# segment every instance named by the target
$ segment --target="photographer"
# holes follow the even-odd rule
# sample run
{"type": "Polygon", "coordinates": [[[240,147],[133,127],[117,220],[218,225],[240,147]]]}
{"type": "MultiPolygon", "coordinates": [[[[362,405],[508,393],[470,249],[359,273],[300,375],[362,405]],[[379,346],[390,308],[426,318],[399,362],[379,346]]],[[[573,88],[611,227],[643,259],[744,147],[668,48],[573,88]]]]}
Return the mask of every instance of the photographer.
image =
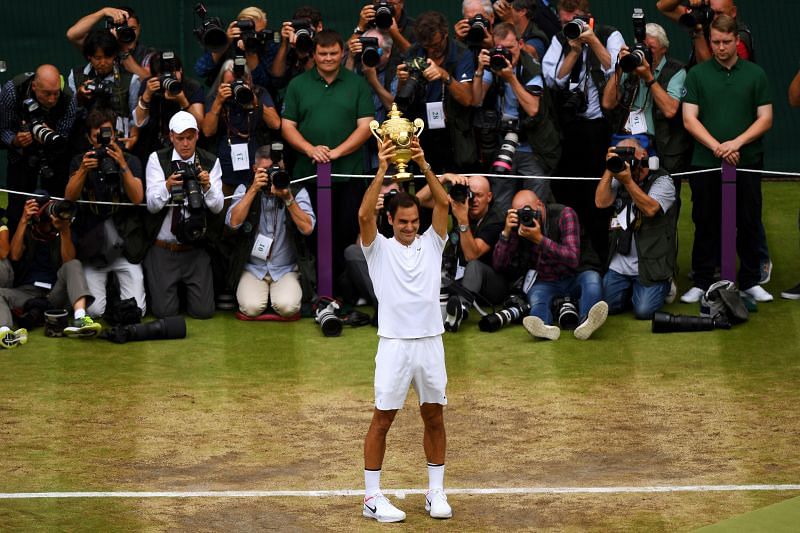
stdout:
{"type": "MultiPolygon", "coordinates": [[[[39,187],[55,194],[62,194],[69,161],[66,146],[76,118],[76,107],[70,90],[61,90],[61,76],[57,68],[52,65],[40,65],[34,74],[26,73],[18,75],[4,85],[0,98],[0,141],[8,149],[7,186],[12,191],[31,192],[39,187]]],[[[25,197],[15,194],[9,194],[7,212],[9,227],[13,232],[22,214],[25,197]]]]}
{"type": "MultiPolygon", "coordinates": [[[[25,201],[23,213],[10,244],[10,257],[15,269],[15,288],[0,288],[0,325],[13,329],[13,309],[23,310],[30,309],[30,302],[35,299],[46,299],[45,308],[71,307],[73,311],[73,323],[63,330],[67,336],[88,337],[98,335],[102,325],[94,322],[86,312],[87,305],[92,304],[93,298],[87,285],[81,263],[76,258],[76,252],[72,241],[71,220],[74,213],[74,207],[65,202],[49,200],[46,196],[25,201]]],[[[7,348],[16,345],[6,332],[1,344],[7,348]]],[[[28,334],[24,329],[15,333],[24,335],[28,334]]],[[[24,344],[23,339],[16,337],[17,343],[24,344]]]]}
{"type": "MultiPolygon", "coordinates": [[[[104,108],[113,110],[118,118],[115,128],[118,139],[124,143],[126,149],[130,151],[136,143],[136,132],[131,123],[131,113],[137,102],[140,78],[119,67],[120,44],[108,30],[91,30],[85,40],[82,49],[84,57],[88,60],[88,64],[81,68],[73,68],[69,74],[68,83],[75,96],[81,126],[89,112],[96,108],[104,108]]],[[[88,147],[85,137],[86,130],[77,126],[73,132],[73,143],[76,150],[81,151],[88,147]]]]}
{"type": "Polygon", "coordinates": [[[555,17],[549,9],[539,6],[537,0],[514,0],[510,3],[509,15],[504,20],[513,24],[523,42],[522,49],[538,61],[542,60],[553,36],[560,28],[555,17]],[[536,24],[535,18],[542,13],[551,15],[548,19],[552,33],[548,34],[536,24]]]}
{"type": "Polygon", "coordinates": [[[532,337],[557,340],[571,318],[575,337],[580,340],[587,340],[607,320],[608,306],[603,300],[599,261],[589,242],[582,237],[578,217],[572,208],[559,204],[544,204],[532,191],[522,190],[516,194],[506,215],[505,224],[494,250],[493,263],[495,270],[503,275],[515,285],[520,285],[531,306],[530,316],[523,318],[523,325],[532,337]],[[559,325],[554,325],[554,316],[559,325]]]}
{"type": "MultiPolygon", "coordinates": [[[[259,317],[270,305],[281,317],[288,318],[299,314],[303,295],[300,277],[308,277],[313,271],[313,266],[301,270],[298,266],[298,259],[307,259],[310,253],[304,239],[313,231],[316,220],[308,194],[304,188],[294,189],[288,185],[289,176],[283,171],[282,158],[280,163],[273,163],[271,147],[263,146],[256,150],[253,181],[248,187],[239,184],[226,217],[226,225],[233,230],[238,230],[241,237],[234,261],[235,265],[230,274],[237,277],[231,285],[238,286],[236,293],[240,312],[247,317],[259,317]],[[250,234],[242,227],[247,220],[250,234]]],[[[313,289],[315,279],[304,279],[304,284],[313,289]]]]}
{"type": "MultiPolygon", "coordinates": [[[[493,34],[497,46],[491,50],[482,50],[478,57],[478,67],[475,74],[483,79],[481,83],[473,82],[473,100],[483,103],[492,88],[496,102],[495,106],[501,119],[496,133],[502,141],[502,150],[493,168],[493,173],[506,173],[529,176],[549,176],[558,163],[561,152],[560,140],[549,91],[545,85],[539,64],[521,48],[522,44],[514,25],[502,23],[494,27],[493,34]]],[[[532,190],[541,198],[549,199],[552,195],[549,181],[545,179],[529,179],[521,181],[500,177],[491,177],[496,206],[502,211],[508,210],[516,190],[524,187],[532,190]]]]}
{"type": "Polygon", "coordinates": [[[174,147],[160,150],[150,155],[146,167],[146,188],[145,195],[150,216],[145,221],[146,240],[155,244],[148,251],[144,261],[152,312],[158,318],[177,315],[179,311],[178,285],[182,283],[186,289],[186,311],[193,318],[211,318],[214,313],[214,291],[209,254],[202,248],[208,216],[222,212],[224,198],[222,193],[220,164],[212,154],[196,148],[198,137],[198,125],[193,115],[180,110],[170,121],[170,138],[174,147]],[[172,207],[177,202],[181,207],[172,207]]]}
{"type": "Polygon", "coordinates": [[[597,186],[595,200],[598,208],[614,207],[614,216],[611,223],[610,258],[607,271],[603,279],[603,293],[611,314],[618,313],[632,306],[636,319],[648,320],[663,306],[670,289],[670,281],[675,272],[677,247],[675,230],[677,214],[676,189],[669,174],[661,169],[651,171],[648,167],[648,152],[634,139],[626,139],[609,149],[606,160],[607,168],[597,186]]]}
{"type": "Polygon", "coordinates": [[[264,88],[253,84],[252,78],[241,57],[224,62],[216,81],[209,92],[216,96],[208,108],[202,123],[202,132],[207,138],[219,133],[218,155],[222,170],[223,192],[227,195],[231,194],[237,186],[246,183],[252,176],[250,165],[259,142],[257,137],[264,125],[271,130],[279,130],[281,122],[270,95],[264,88]]]}
{"type": "Polygon", "coordinates": [[[687,171],[691,156],[691,138],[683,127],[680,105],[684,92],[686,72],[681,63],[667,56],[669,41],[663,27],[649,22],[645,27],[645,38],[632,55],[627,45],[622,48],[615,70],[608,82],[603,93],[603,108],[610,111],[620,106],[626,119],[620,131],[614,133],[639,135],[646,135],[654,141],[661,167],[671,173],[687,171]],[[634,92],[629,102],[621,102],[628,93],[630,83],[635,83],[634,92]],[[639,64],[630,72],[623,72],[622,65],[635,64],[638,59],[639,64]],[[651,57],[648,61],[648,51],[651,57]]]}
{"type": "Polygon", "coordinates": [[[303,6],[294,11],[292,20],[283,22],[281,29],[281,42],[271,68],[271,74],[273,78],[273,87],[277,89],[285,89],[291,80],[314,67],[314,46],[316,34],[323,30],[322,16],[318,9],[310,6],[303,6]]]}
{"type": "Polygon", "coordinates": [[[134,151],[142,159],[148,157],[151,152],[170,146],[168,123],[172,116],[181,110],[191,113],[200,124],[204,117],[204,92],[200,83],[184,75],[181,60],[172,51],[154,52],[149,58],[149,71],[139,89],[138,100],[133,113],[134,124],[139,130],[139,137],[134,151]]]}
{"type": "MultiPolygon", "coordinates": [[[[446,331],[457,332],[477,297],[491,305],[502,303],[507,295],[507,288],[503,278],[492,269],[492,252],[503,225],[503,213],[494,208],[492,202],[493,198],[489,180],[482,176],[466,177],[448,173],[439,177],[440,184],[451,184],[449,197],[453,219],[453,230],[443,256],[445,283],[450,294],[447,304],[447,315],[444,326],[446,331]]],[[[422,207],[432,207],[433,199],[428,186],[416,193],[422,207]]]]}
{"type": "MultiPolygon", "coordinates": [[[[562,156],[555,173],[559,176],[593,177],[600,176],[604,170],[603,163],[606,151],[610,143],[611,126],[601,109],[601,97],[608,78],[614,71],[616,59],[624,43],[622,35],[615,28],[599,24],[590,14],[589,0],[561,0],[557,9],[563,28],[551,42],[542,62],[542,67],[547,85],[553,90],[556,97],[556,108],[562,132],[562,156]]],[[[608,213],[596,209],[594,203],[595,184],[589,181],[559,180],[552,183],[553,193],[558,201],[574,208],[601,259],[605,260],[607,253],[607,235],[608,213]]]]}
{"type": "MultiPolygon", "coordinates": [[[[141,228],[137,208],[91,204],[81,204],[74,228],[77,257],[83,265],[86,279],[94,301],[87,311],[92,317],[100,317],[106,313],[106,284],[109,272],[113,272],[119,281],[120,297],[123,301],[134,297],[141,317],[145,312],[145,295],[143,270],[141,265],[130,260],[136,252],[130,248],[137,245],[136,239],[128,234],[141,228]]],[[[92,149],[84,154],[75,155],[70,170],[70,178],[66,188],[65,199],[75,201],[79,199],[91,201],[140,204],[144,198],[141,163],[138,158],[124,152],[116,141],[113,126],[116,118],[111,110],[95,109],[88,115],[86,124],[92,149]]]]}
{"type": "Polygon", "coordinates": [[[143,66],[148,49],[140,43],[141,27],[139,19],[135,12],[129,7],[106,7],[83,17],[67,30],[67,39],[81,50],[88,35],[94,26],[103,21],[120,44],[119,63],[128,72],[136,75],[143,79],[147,79],[149,72],[143,66]]]}
{"type": "Polygon", "coordinates": [[[454,33],[457,40],[474,49],[487,48],[491,48],[495,45],[491,32],[493,26],[495,17],[490,0],[464,0],[462,3],[462,12],[463,18],[456,23],[454,27],[454,33]]]}
{"type": "Polygon", "coordinates": [[[362,35],[371,28],[376,28],[387,34],[395,44],[392,53],[393,59],[397,59],[402,54],[406,53],[416,41],[416,36],[414,28],[415,24],[414,19],[408,17],[404,9],[404,0],[386,0],[365,4],[360,11],[358,24],[353,31],[353,36],[357,37],[362,35]],[[380,16],[376,19],[377,10],[381,10],[380,16]]]}
{"type": "Polygon", "coordinates": [[[247,7],[239,12],[235,20],[230,23],[227,29],[228,47],[221,51],[212,51],[206,50],[198,59],[195,65],[195,74],[200,78],[205,80],[206,85],[210,86],[218,76],[225,61],[232,59],[236,56],[243,54],[248,68],[251,72],[255,83],[263,87],[271,87],[272,81],[271,68],[278,52],[278,45],[271,41],[264,40],[263,33],[267,27],[267,14],[261,9],[257,7],[247,7]],[[243,32],[242,26],[250,26],[249,30],[243,32]]]}

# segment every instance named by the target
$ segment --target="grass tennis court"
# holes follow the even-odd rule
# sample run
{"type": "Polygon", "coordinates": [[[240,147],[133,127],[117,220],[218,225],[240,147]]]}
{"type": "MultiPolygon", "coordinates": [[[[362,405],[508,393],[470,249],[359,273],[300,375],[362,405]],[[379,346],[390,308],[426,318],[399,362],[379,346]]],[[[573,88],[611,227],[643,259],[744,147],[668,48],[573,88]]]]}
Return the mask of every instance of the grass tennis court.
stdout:
{"type": "MultiPolygon", "coordinates": [[[[800,302],[781,300],[778,293],[800,281],[799,183],[765,183],[765,219],[775,270],[768,288],[777,301],[761,305],[749,322],[730,331],[654,336],[648,322],[637,322],[629,315],[615,316],[587,343],[565,334],[558,342],[533,342],[519,325],[491,334],[479,333],[475,316],[460,333],[445,335],[449,379],[447,488],[574,487],[777,484],[800,484],[800,302]]],[[[25,347],[0,353],[0,493],[75,491],[320,491],[363,488],[362,442],[371,415],[373,358],[377,340],[373,328],[346,329],[341,338],[325,339],[310,319],[292,323],[240,322],[227,313],[208,321],[189,321],[187,340],[114,345],[102,340],[46,339],[38,329],[25,347]]],[[[454,518],[436,523],[424,513],[419,493],[393,500],[408,514],[405,529],[490,530],[528,529],[676,531],[702,527],[800,495],[797,491],[705,492],[580,494],[450,495],[454,518]]],[[[0,499],[0,530],[150,530],[233,531],[379,528],[360,516],[360,496],[199,498],[0,499]]],[[[384,489],[420,489],[427,484],[420,422],[413,392],[390,433],[382,483],[384,489]]],[[[690,232],[688,187],[684,187],[681,222],[680,291],[688,288],[690,232]]],[[[668,311],[695,315],[697,308],[672,303],[668,311]]]]}

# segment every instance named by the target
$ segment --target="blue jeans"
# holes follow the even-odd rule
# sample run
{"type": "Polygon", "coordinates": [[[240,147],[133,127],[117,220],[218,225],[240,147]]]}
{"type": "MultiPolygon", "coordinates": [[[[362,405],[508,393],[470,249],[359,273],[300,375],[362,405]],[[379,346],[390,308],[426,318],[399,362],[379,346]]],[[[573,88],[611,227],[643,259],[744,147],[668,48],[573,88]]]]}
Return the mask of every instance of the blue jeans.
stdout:
{"type": "Polygon", "coordinates": [[[622,312],[631,307],[632,304],[634,314],[637,319],[646,320],[652,319],[654,312],[661,308],[664,304],[670,288],[670,281],[659,282],[651,286],[645,286],[639,281],[638,276],[631,276],[623,275],[610,269],[603,278],[603,296],[609,307],[609,313],[613,314],[622,312]]]}
{"type": "Polygon", "coordinates": [[[546,325],[551,325],[553,320],[551,306],[553,298],[567,296],[578,300],[578,305],[581,323],[585,320],[591,307],[602,300],[602,285],[600,275],[595,271],[590,270],[582,272],[575,276],[556,281],[543,281],[537,280],[527,295],[531,308],[530,315],[539,317],[546,325]]]}

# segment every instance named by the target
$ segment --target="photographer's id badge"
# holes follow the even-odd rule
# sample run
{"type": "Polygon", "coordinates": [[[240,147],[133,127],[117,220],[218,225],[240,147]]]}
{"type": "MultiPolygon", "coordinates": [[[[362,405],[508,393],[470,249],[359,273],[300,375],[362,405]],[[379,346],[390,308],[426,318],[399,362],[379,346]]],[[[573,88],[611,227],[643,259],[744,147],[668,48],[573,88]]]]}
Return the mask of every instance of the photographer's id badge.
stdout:
{"type": "Polygon", "coordinates": [[[234,144],[230,145],[233,170],[236,171],[248,170],[250,168],[248,147],[248,143],[241,143],[239,144],[234,144]]]}
{"type": "Polygon", "coordinates": [[[460,280],[464,277],[465,273],[465,266],[460,263],[460,261],[457,261],[455,273],[454,278],[455,282],[460,280]]]}
{"type": "Polygon", "coordinates": [[[643,110],[630,111],[625,127],[625,130],[630,132],[632,135],[647,134],[647,122],[643,110]]]}
{"type": "Polygon", "coordinates": [[[522,288],[524,293],[527,294],[533,286],[536,280],[538,273],[536,269],[529,269],[524,279],[522,288]]]}
{"type": "Polygon", "coordinates": [[[442,129],[446,127],[445,123],[443,103],[441,102],[429,102],[426,104],[427,114],[428,129],[442,129]]]}
{"type": "Polygon", "coordinates": [[[266,262],[269,256],[273,239],[262,234],[259,234],[256,239],[253,247],[251,252],[251,256],[266,262]]]}

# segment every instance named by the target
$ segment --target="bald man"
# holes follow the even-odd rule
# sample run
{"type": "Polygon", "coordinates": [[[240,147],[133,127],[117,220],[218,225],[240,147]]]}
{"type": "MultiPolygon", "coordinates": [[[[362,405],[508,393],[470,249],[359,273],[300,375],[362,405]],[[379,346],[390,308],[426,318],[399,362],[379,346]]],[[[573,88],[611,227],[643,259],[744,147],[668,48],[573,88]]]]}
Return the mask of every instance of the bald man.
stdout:
{"type": "MultiPolygon", "coordinates": [[[[467,177],[455,174],[447,173],[439,177],[441,183],[450,185],[450,203],[454,222],[449,244],[444,256],[447,280],[443,282],[450,294],[447,305],[447,316],[444,329],[455,333],[467,317],[477,295],[481,297],[480,303],[500,304],[507,297],[506,281],[491,268],[492,251],[503,226],[503,214],[493,207],[490,181],[484,176],[467,177]],[[467,197],[462,202],[456,193],[453,199],[453,185],[468,187],[467,197]]],[[[432,201],[429,189],[425,187],[416,194],[422,206],[429,207],[432,201]]]]}
{"type": "MultiPolygon", "coordinates": [[[[46,64],[38,67],[33,75],[26,73],[18,75],[4,85],[0,99],[0,139],[9,152],[7,178],[8,188],[13,191],[31,192],[39,187],[55,195],[61,195],[64,191],[69,161],[64,144],[75,122],[76,110],[71,92],[62,89],[63,83],[58,69],[52,65],[46,64]],[[59,136],[47,135],[49,130],[54,131],[59,136]]],[[[18,195],[10,194],[8,208],[9,225],[13,230],[21,216],[25,198],[18,195]]]]}

